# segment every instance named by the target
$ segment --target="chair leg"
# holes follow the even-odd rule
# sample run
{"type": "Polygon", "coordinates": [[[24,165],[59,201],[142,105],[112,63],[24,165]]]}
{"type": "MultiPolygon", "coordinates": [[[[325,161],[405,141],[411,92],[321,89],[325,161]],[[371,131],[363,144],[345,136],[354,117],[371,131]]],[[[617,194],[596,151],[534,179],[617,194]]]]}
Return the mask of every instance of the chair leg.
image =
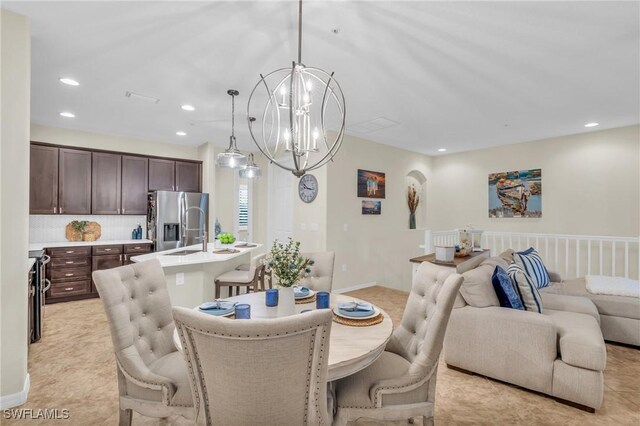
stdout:
{"type": "Polygon", "coordinates": [[[131,409],[121,410],[123,409],[119,410],[119,426],[130,426],[132,422],[132,411],[131,409]]]}

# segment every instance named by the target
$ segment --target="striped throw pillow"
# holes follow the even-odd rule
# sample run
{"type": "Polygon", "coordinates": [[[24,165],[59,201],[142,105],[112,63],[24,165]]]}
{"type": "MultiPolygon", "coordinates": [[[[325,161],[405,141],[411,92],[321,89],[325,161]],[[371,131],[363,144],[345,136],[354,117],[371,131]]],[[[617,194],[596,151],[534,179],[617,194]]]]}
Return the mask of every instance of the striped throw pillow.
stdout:
{"type": "Polygon", "coordinates": [[[533,281],[537,288],[543,288],[549,286],[550,282],[549,273],[537,251],[533,248],[529,248],[528,250],[520,252],[515,252],[513,255],[513,259],[516,264],[518,264],[533,281]]]}
{"type": "Polygon", "coordinates": [[[518,288],[521,298],[526,310],[541,313],[542,311],[542,299],[534,282],[518,264],[514,262],[508,268],[507,272],[514,285],[518,288]]]}

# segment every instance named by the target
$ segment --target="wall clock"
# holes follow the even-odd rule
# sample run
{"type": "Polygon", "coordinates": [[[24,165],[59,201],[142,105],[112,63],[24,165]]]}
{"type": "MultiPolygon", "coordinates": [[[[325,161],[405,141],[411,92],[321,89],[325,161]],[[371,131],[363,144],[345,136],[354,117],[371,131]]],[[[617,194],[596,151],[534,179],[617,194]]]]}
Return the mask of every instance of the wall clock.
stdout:
{"type": "Polygon", "coordinates": [[[306,203],[310,203],[314,201],[317,195],[318,191],[318,184],[317,180],[314,175],[306,174],[300,178],[298,188],[299,195],[301,200],[306,203]]]}

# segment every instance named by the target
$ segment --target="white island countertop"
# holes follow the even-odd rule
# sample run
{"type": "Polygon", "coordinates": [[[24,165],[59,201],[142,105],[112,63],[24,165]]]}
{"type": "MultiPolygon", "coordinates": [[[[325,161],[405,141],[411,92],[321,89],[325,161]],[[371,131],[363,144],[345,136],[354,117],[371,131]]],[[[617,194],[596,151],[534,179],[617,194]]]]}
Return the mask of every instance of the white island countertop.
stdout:
{"type": "Polygon", "coordinates": [[[36,259],[34,258],[28,258],[28,271],[30,271],[33,267],[34,263],[35,265],[36,259]]]}
{"type": "Polygon", "coordinates": [[[46,242],[29,243],[29,250],[41,250],[46,248],[67,247],[90,246],[110,245],[141,244],[149,244],[153,241],[145,239],[129,239],[125,240],[100,240],[87,242],[83,241],[74,242],[74,241],[46,242]]]}
{"type": "Polygon", "coordinates": [[[186,250],[201,250],[202,246],[199,244],[158,252],[131,257],[132,262],[141,262],[153,259],[158,259],[162,267],[172,267],[188,265],[203,264],[219,262],[224,262],[254,251],[262,246],[262,244],[252,244],[256,247],[237,247],[234,245],[227,248],[239,250],[239,253],[225,254],[219,254],[214,252],[223,248],[215,248],[213,243],[207,244],[207,252],[199,251],[191,254],[183,255],[171,255],[170,253],[178,252],[186,250]]]}

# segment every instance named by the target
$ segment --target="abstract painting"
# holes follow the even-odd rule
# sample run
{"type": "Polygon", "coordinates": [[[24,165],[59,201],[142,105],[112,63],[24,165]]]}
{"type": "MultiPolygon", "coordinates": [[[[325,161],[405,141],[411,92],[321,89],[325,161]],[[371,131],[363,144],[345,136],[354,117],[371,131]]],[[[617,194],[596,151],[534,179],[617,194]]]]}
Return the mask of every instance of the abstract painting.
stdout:
{"type": "Polygon", "coordinates": [[[373,198],[378,198],[385,199],[385,173],[371,171],[358,169],[357,176],[358,197],[373,198]]]}
{"type": "Polygon", "coordinates": [[[363,200],[362,203],[362,214],[365,215],[380,215],[381,213],[381,201],[367,200],[363,200]]]}
{"type": "Polygon", "coordinates": [[[493,173],[489,174],[488,180],[489,186],[489,192],[488,209],[490,218],[537,218],[542,216],[542,205],[541,201],[542,193],[542,178],[541,169],[530,169],[526,170],[493,173]]]}

